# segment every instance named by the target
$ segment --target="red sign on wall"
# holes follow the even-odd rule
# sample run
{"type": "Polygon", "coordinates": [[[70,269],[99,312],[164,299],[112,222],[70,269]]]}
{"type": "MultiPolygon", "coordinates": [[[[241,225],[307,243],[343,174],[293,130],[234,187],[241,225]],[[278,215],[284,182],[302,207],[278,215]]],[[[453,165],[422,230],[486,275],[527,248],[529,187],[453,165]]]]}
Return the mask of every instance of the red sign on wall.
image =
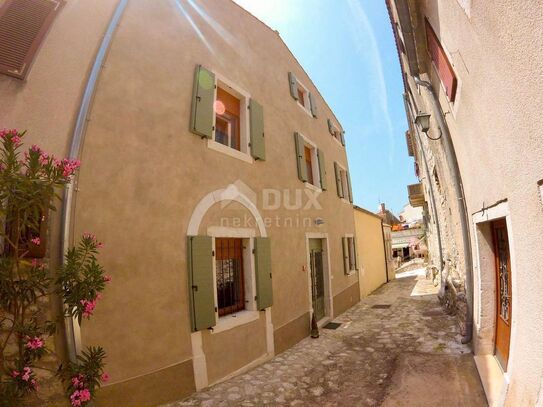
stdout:
{"type": "Polygon", "coordinates": [[[425,21],[426,31],[427,47],[430,57],[436,68],[438,75],[444,86],[448,97],[451,102],[454,102],[456,94],[457,84],[457,80],[452,67],[435,33],[427,19],[425,21]]]}

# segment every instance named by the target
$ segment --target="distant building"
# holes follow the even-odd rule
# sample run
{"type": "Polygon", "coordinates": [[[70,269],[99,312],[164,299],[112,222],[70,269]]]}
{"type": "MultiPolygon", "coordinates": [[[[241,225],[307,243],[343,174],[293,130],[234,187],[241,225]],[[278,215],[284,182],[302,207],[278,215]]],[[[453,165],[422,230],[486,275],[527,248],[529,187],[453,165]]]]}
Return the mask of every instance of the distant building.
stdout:
{"type": "Polygon", "coordinates": [[[384,230],[385,226],[390,231],[390,226],[384,224],[380,216],[358,206],[354,206],[354,213],[357,250],[359,257],[359,274],[360,296],[365,297],[385,283],[389,281],[389,261],[391,257],[390,237],[386,238],[384,230]]]}
{"type": "Polygon", "coordinates": [[[402,223],[412,224],[418,222],[423,222],[423,207],[414,207],[410,204],[406,204],[400,213],[399,218],[402,223]]]}
{"type": "Polygon", "coordinates": [[[401,223],[400,219],[397,218],[390,210],[386,209],[385,203],[380,203],[379,210],[375,213],[380,216],[384,223],[393,226],[401,223]]]}

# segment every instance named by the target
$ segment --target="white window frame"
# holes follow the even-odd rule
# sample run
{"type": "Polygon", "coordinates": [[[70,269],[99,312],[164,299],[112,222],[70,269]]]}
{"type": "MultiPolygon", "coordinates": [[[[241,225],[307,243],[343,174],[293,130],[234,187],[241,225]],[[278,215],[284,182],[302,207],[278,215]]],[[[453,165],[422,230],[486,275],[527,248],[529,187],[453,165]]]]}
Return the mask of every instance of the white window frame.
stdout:
{"type": "MultiPolygon", "coordinates": [[[[310,182],[306,181],[304,183],[305,187],[315,191],[322,191],[321,185],[320,172],[317,152],[318,148],[316,144],[301,133],[299,133],[304,141],[304,150],[306,145],[311,148],[312,173],[315,184],[311,184],[310,182]]],[[[305,149],[303,154],[304,166],[305,164],[305,149]]]]}
{"type": "MultiPolygon", "coordinates": [[[[349,271],[350,272],[346,273],[349,277],[357,272],[356,267],[356,262],[357,250],[355,246],[355,235],[351,233],[352,234],[345,234],[344,237],[348,239],[348,248],[349,266],[349,271]],[[351,260],[351,253],[349,250],[351,244],[352,244],[353,251],[352,253],[354,257],[351,260]],[[351,243],[349,243],[350,240],[351,243]]],[[[343,250],[343,247],[340,249],[343,250]]]]}
{"type": "Polygon", "coordinates": [[[343,196],[341,200],[346,203],[351,204],[350,200],[349,199],[349,190],[347,176],[348,178],[348,171],[343,165],[338,162],[337,163],[337,164],[340,169],[340,174],[341,186],[343,194],[343,196]]]}
{"type": "Polygon", "coordinates": [[[240,86],[231,81],[219,73],[214,72],[215,76],[214,103],[217,99],[217,90],[220,86],[224,90],[240,100],[240,151],[215,141],[216,131],[216,114],[214,110],[213,115],[213,133],[212,138],[207,140],[207,147],[213,150],[248,163],[253,164],[254,160],[250,153],[250,128],[248,108],[250,99],[250,94],[240,86]]]}
{"type": "Polygon", "coordinates": [[[297,103],[310,117],[314,117],[313,116],[311,112],[311,101],[309,97],[309,93],[310,93],[306,86],[301,83],[298,78],[296,78],[297,92],[299,87],[300,88],[301,88],[303,95],[303,99],[304,99],[301,103],[298,97],[297,102],[297,103]]]}
{"type": "Polygon", "coordinates": [[[256,294],[256,283],[254,251],[254,238],[256,235],[255,230],[250,228],[237,228],[214,226],[207,229],[207,235],[213,237],[212,244],[214,254],[216,249],[215,242],[215,238],[241,238],[244,246],[243,254],[245,309],[226,315],[219,317],[218,310],[217,277],[215,255],[213,259],[214,307],[216,307],[215,316],[216,324],[212,329],[212,335],[258,320],[260,316],[255,298],[256,294]]]}

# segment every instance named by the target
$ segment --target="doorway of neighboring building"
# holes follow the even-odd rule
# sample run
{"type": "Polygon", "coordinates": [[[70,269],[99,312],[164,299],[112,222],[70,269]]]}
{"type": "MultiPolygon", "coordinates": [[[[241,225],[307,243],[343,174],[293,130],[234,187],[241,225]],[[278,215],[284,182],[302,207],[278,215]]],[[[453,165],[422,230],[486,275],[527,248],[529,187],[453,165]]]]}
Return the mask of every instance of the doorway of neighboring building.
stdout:
{"type": "Polygon", "coordinates": [[[311,283],[312,305],[315,316],[317,321],[325,317],[325,292],[323,244],[322,239],[309,238],[310,261],[311,283]]]}
{"type": "Polygon", "coordinates": [[[506,371],[509,357],[509,353],[511,329],[512,301],[511,276],[511,267],[507,228],[506,223],[503,219],[492,222],[493,241],[496,277],[496,326],[495,355],[503,370],[506,371]]]}

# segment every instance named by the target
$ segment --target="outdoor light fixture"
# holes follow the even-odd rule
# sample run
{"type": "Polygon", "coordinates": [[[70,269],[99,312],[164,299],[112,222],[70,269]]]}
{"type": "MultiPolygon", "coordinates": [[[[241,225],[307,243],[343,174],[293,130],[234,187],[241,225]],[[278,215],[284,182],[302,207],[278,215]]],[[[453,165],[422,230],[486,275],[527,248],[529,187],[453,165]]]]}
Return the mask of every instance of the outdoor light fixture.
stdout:
{"type": "Polygon", "coordinates": [[[316,218],[314,221],[315,225],[319,226],[320,225],[324,224],[326,222],[321,218],[316,218]]]}
{"type": "Polygon", "coordinates": [[[415,124],[421,127],[421,130],[425,133],[427,133],[429,129],[430,125],[430,114],[422,113],[418,113],[415,119],[415,124]]]}

